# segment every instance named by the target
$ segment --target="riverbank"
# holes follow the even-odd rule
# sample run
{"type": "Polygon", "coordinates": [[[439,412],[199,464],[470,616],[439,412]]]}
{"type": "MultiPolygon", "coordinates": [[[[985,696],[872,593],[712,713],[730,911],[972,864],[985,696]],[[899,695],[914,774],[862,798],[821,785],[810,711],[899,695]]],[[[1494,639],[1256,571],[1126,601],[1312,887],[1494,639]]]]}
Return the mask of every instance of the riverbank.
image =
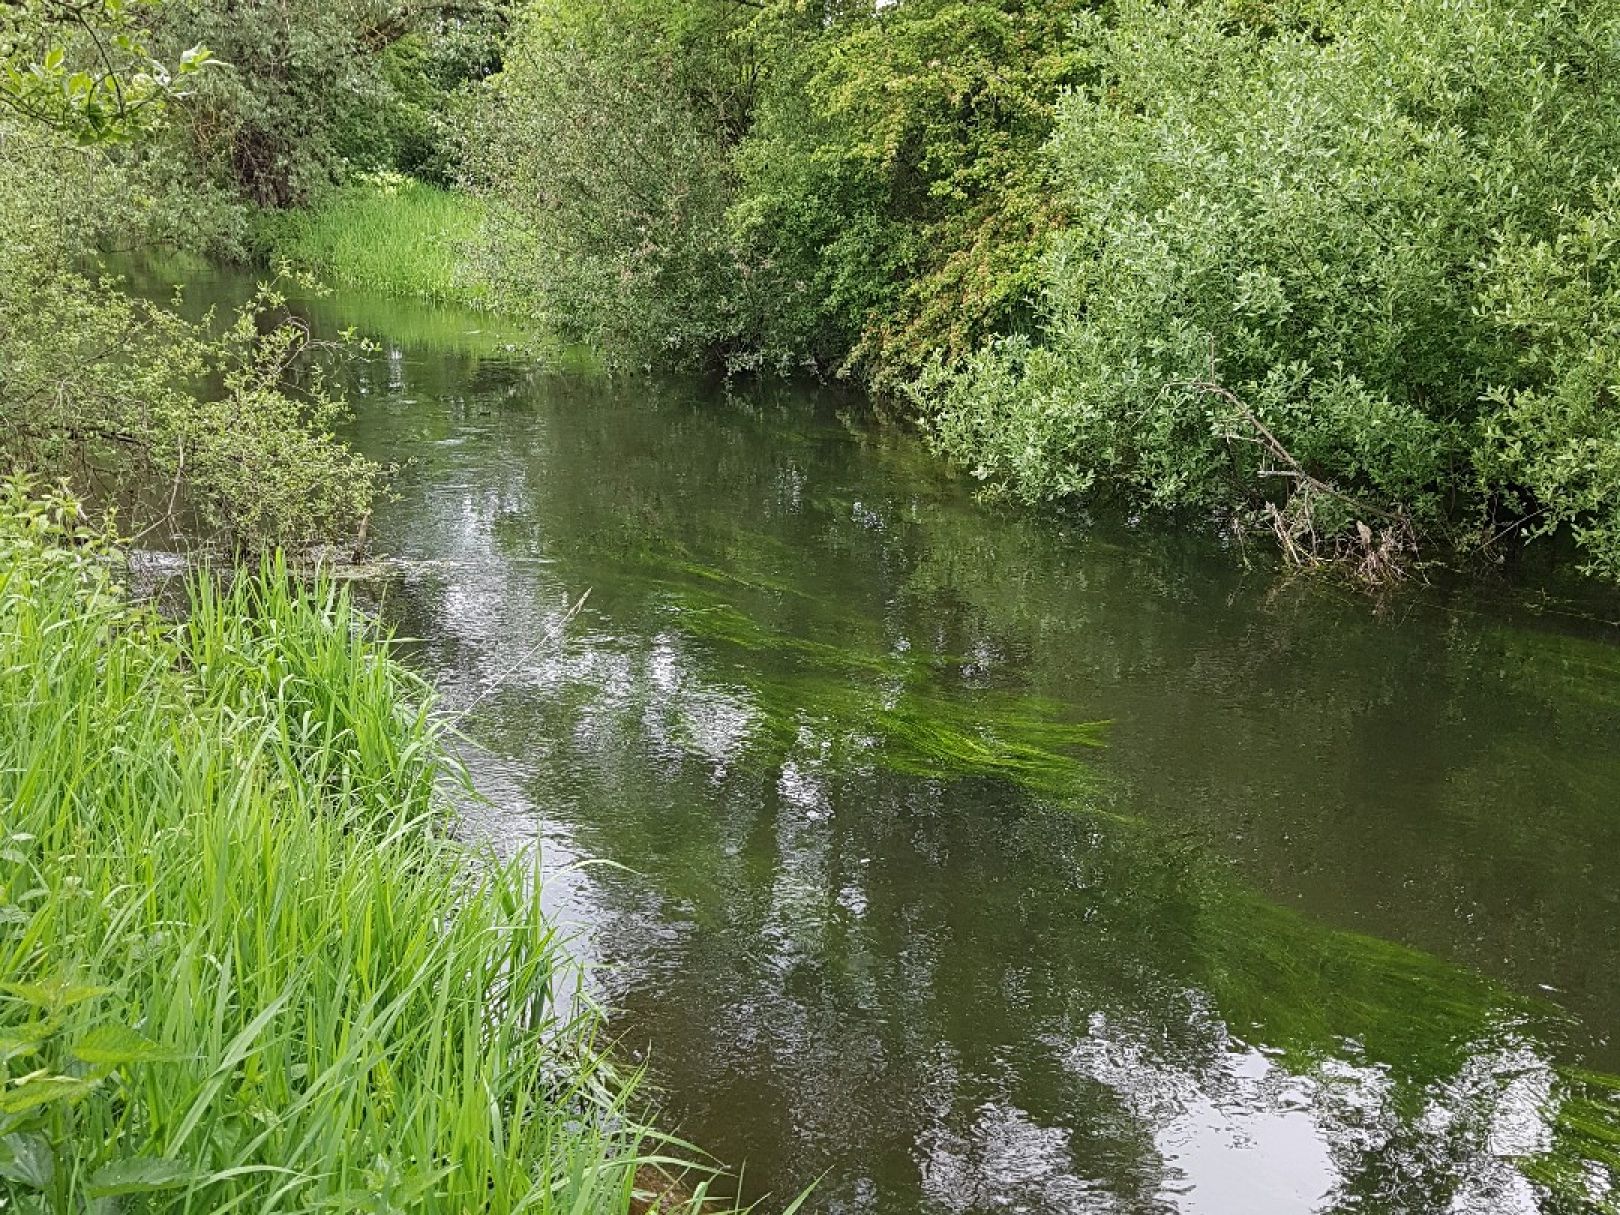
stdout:
{"type": "Polygon", "coordinates": [[[283,259],[331,285],[484,310],[492,305],[493,292],[467,254],[483,223],[483,207],[475,197],[397,174],[379,174],[358,180],[308,210],[257,213],[255,243],[265,249],[271,260],[283,259]]]}
{"type": "Polygon", "coordinates": [[[632,1092],[596,1046],[596,1015],[572,1010],[575,973],[540,907],[528,861],[501,862],[452,842],[442,794],[462,778],[446,754],[428,687],[398,667],[341,591],[297,588],[277,562],[222,589],[197,581],[184,624],[170,626],[117,590],[112,548],[64,499],[35,500],[13,483],[0,503],[0,804],[7,806],[0,898],[0,1190],[35,1209],[59,1213],[122,1198],[121,1210],[631,1211],[651,1137],[628,1113],[632,1092]]]}

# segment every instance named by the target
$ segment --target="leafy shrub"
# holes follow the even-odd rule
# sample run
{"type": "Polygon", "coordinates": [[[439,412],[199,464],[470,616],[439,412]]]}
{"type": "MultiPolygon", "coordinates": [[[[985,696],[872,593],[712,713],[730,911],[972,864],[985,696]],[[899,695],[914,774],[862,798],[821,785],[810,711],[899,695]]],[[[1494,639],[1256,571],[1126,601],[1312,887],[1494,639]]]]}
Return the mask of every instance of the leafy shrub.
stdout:
{"type": "Polygon", "coordinates": [[[1063,102],[1051,151],[1069,222],[1046,259],[1043,322],[1036,337],[1006,337],[957,362],[941,356],[911,387],[942,448],[1028,500],[1055,500],[1107,491],[1150,506],[1252,519],[1263,514],[1300,552],[1434,536],[1573,522],[1594,566],[1614,568],[1613,503],[1620,444],[1609,401],[1613,305],[1604,237],[1615,215],[1609,182],[1620,139],[1620,19],[1603,6],[1480,0],[1309,6],[1245,23],[1222,3],[1129,1],[1081,21],[1077,37],[1090,82],[1063,102]]]}
{"type": "Polygon", "coordinates": [[[343,404],[323,390],[318,367],[311,367],[295,391],[284,374],[307,347],[308,332],[285,319],[280,299],[269,289],[229,322],[192,324],[168,308],[131,298],[113,281],[97,280],[79,267],[113,197],[104,188],[101,153],[61,148],[49,136],[13,131],[0,171],[0,472],[24,470],[43,477],[71,479],[79,493],[131,509],[141,529],[185,514],[237,547],[302,546],[357,536],[380,484],[381,471],[331,434],[343,404]]]}
{"type": "Polygon", "coordinates": [[[1071,72],[1063,44],[1079,0],[1043,5],[977,0],[913,0],[886,8],[845,2],[812,8],[787,0],[747,6],[716,0],[667,5],[639,0],[548,0],[517,25],[502,74],[477,106],[465,149],[473,181],[492,201],[495,225],[484,274],[542,311],[563,334],[648,361],[850,370],[881,384],[893,384],[938,348],[957,353],[1030,317],[1041,249],[1058,221],[1037,151],[1050,133],[1055,100],[1071,72]]]}
{"type": "Polygon", "coordinates": [[[582,4],[553,0],[532,8],[514,28],[502,72],[484,92],[465,141],[469,173],[489,202],[489,240],[480,272],[497,286],[505,308],[535,310],[561,338],[593,342],[616,357],[675,362],[706,361],[729,341],[731,265],[723,219],[730,196],[731,171],[720,129],[725,103],[704,82],[717,79],[695,69],[728,45],[723,28],[691,35],[680,19],[694,13],[724,22],[731,5],[704,3],[671,11],[648,0],[611,0],[582,4]]]}
{"type": "Polygon", "coordinates": [[[909,377],[933,354],[953,360],[988,338],[1029,324],[1039,283],[1040,256],[1062,219],[1039,151],[1049,136],[1059,91],[1077,79],[1070,32],[1082,0],[1030,5],[1019,0],[910,0],[893,6],[834,5],[828,20],[813,20],[796,4],[769,5],[750,31],[762,46],[764,83],[754,124],[738,152],[740,183],[729,217],[746,280],[745,340],[777,361],[851,370],[883,389],[909,377]]]}

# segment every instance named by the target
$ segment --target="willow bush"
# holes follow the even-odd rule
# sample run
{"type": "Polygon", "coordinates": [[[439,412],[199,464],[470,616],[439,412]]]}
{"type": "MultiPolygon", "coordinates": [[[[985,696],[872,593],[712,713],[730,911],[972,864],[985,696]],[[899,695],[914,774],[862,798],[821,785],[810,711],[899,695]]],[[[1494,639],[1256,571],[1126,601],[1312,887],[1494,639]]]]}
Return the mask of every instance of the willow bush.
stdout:
{"type": "Polygon", "coordinates": [[[1233,23],[1218,4],[1129,2],[1078,27],[1091,83],[1064,100],[1051,151],[1069,222],[1046,262],[1041,326],[989,345],[959,365],[940,361],[912,389],[929,411],[940,446],[1027,499],[1114,494],[1151,506],[1266,519],[1305,555],[1346,542],[1358,551],[1442,537],[1470,547],[1571,522],[1590,566],[1615,574],[1620,431],[1608,417],[1613,303],[1601,232],[1613,223],[1613,176],[1620,137],[1620,21],[1604,6],[1444,0],[1310,8],[1276,26],[1233,23]]]}

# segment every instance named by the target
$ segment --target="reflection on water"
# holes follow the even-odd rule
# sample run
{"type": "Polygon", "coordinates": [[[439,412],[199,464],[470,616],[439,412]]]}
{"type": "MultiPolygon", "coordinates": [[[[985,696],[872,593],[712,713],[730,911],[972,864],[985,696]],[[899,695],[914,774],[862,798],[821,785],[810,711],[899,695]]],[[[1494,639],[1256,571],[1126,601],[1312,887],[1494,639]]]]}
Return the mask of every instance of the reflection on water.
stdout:
{"type": "Polygon", "coordinates": [[[492,805],[475,827],[513,847],[542,839],[553,869],[588,855],[624,865],[559,873],[546,897],[578,926],[627,1049],[647,1048],[678,1129],[728,1162],[746,1162],[745,1192],[785,1194],[821,1176],[814,1209],[847,1212],[1511,1212],[1604,1210],[1620,1155],[1607,1034],[1620,1004],[1611,859],[1620,840],[1620,650],[1606,627],[1456,591],[1420,590],[1383,614],[1318,584],[1277,588],[1200,540],[1084,532],[986,510],[905,437],[865,428],[833,399],[679,384],[548,378],[514,361],[396,342],[354,372],[363,404],[354,435],[376,457],[410,461],[376,534],[406,565],[387,589],[387,609],[481,746],[473,761],[492,805]],[[585,608],[549,642],[587,587],[585,608]]]}

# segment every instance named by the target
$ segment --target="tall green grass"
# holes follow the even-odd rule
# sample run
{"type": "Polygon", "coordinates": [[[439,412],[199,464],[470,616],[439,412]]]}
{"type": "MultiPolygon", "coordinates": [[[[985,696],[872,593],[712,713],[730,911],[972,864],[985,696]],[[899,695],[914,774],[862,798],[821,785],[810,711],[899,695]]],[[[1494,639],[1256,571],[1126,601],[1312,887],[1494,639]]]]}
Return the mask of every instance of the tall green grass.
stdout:
{"type": "Polygon", "coordinates": [[[74,506],[10,485],[0,490],[0,1210],[53,1212],[612,1212],[630,1209],[639,1171],[659,1146],[628,1116],[628,1092],[593,1044],[598,1024],[570,998],[573,980],[524,862],[502,864],[454,845],[441,830],[447,766],[428,690],[396,665],[338,591],[299,589],[275,563],[224,588],[198,581],[184,623],[169,623],[119,593],[103,539],[74,522],[74,506]]]}
{"type": "Polygon", "coordinates": [[[479,233],[483,207],[471,195],[449,192],[409,178],[389,175],[354,183],[308,211],[286,213],[266,218],[261,236],[275,254],[337,286],[479,308],[489,305],[489,287],[474,271],[464,252],[479,233]]]}

